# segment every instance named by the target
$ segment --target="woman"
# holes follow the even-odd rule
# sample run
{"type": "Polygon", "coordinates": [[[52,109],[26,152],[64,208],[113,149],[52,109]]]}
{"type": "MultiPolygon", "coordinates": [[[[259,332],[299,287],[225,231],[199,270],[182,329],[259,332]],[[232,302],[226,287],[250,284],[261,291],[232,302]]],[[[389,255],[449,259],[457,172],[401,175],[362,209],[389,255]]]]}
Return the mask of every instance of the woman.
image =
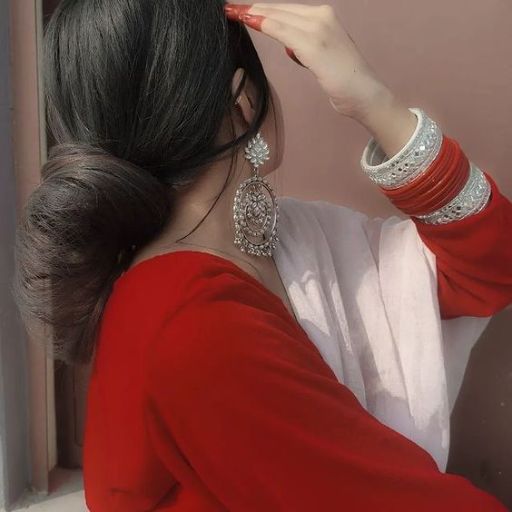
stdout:
{"type": "Polygon", "coordinates": [[[457,358],[474,342],[491,316],[512,301],[511,243],[512,207],[488,174],[480,171],[422,110],[405,108],[370,70],[329,6],[262,3],[223,10],[222,0],[115,0],[63,0],[53,15],[45,33],[45,78],[49,121],[57,143],[43,169],[43,181],[28,202],[17,245],[17,298],[29,328],[51,326],[55,356],[74,363],[94,361],[88,396],[84,457],[85,496],[90,512],[171,511],[406,511],[439,510],[503,511],[503,505],[459,476],[444,474],[450,401],[461,379],[446,368],[451,349],[457,358]],[[362,213],[328,203],[276,197],[263,176],[278,168],[282,158],[283,124],[278,95],[268,82],[243,22],[285,44],[289,56],[314,73],[336,111],[363,124],[374,137],[363,154],[363,170],[408,218],[370,219],[362,213]]]}

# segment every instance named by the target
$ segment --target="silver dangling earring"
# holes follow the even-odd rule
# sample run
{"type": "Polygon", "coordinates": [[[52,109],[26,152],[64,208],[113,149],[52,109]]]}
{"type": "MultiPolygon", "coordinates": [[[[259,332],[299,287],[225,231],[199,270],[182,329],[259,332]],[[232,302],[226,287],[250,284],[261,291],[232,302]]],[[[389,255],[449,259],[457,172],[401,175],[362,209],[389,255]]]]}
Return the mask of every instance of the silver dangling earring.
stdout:
{"type": "Polygon", "coordinates": [[[233,211],[235,226],[235,235],[234,244],[239,247],[240,251],[259,256],[272,256],[272,252],[279,240],[277,231],[279,215],[278,203],[274,192],[269,183],[258,174],[258,167],[269,159],[269,148],[259,131],[256,136],[251,139],[245,149],[245,158],[251,161],[254,167],[252,176],[240,184],[236,192],[233,207],[233,211]]]}

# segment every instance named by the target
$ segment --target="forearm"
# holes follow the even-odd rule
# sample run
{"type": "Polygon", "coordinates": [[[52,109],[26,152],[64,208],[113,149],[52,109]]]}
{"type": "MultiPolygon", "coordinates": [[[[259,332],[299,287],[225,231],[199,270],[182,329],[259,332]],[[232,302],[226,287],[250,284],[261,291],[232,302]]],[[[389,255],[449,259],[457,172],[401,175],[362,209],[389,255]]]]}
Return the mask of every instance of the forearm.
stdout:
{"type": "Polygon", "coordinates": [[[375,90],[372,94],[372,98],[365,107],[360,109],[352,117],[367,129],[389,158],[399,152],[406,144],[413,134],[417,124],[417,117],[386,87],[382,84],[375,84],[375,90]]]}
{"type": "Polygon", "coordinates": [[[369,130],[381,150],[375,157],[370,143],[363,155],[364,169],[372,180],[377,183],[395,206],[413,218],[423,242],[436,254],[439,288],[439,301],[442,318],[452,318],[458,316],[489,316],[499,311],[512,301],[512,275],[511,271],[512,247],[506,235],[512,227],[512,205],[499,191],[493,181],[493,195],[489,194],[480,170],[467,157],[456,141],[442,134],[439,127],[434,128],[426,122],[424,113],[420,118],[385,91],[357,119],[369,130]],[[404,111],[410,112],[414,119],[411,127],[404,111]],[[389,158],[382,162],[382,151],[389,158]]]}

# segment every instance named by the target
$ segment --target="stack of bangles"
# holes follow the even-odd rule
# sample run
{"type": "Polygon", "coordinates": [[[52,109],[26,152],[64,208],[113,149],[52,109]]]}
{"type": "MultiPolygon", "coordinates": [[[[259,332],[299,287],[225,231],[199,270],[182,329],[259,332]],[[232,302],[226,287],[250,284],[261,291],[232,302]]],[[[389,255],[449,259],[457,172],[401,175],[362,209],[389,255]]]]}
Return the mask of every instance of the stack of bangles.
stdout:
{"type": "Polygon", "coordinates": [[[371,180],[376,183],[395,206],[405,213],[429,224],[443,224],[455,221],[480,212],[488,203],[491,195],[491,187],[485,175],[479,168],[469,161],[457,142],[443,134],[437,124],[419,108],[410,108],[418,120],[415,131],[405,146],[389,160],[374,138],[370,139],[363,153],[361,164],[362,169],[371,180]]]}

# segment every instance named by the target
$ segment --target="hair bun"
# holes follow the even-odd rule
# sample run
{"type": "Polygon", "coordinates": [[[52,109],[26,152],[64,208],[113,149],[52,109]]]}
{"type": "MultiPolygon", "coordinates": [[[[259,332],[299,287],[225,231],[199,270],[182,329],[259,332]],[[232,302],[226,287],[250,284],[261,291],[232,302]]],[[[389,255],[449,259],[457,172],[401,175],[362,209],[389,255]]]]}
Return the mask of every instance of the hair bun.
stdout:
{"type": "Polygon", "coordinates": [[[49,323],[57,329],[54,333],[54,343],[59,349],[55,355],[63,359],[88,360],[93,345],[76,343],[72,346],[66,345],[66,340],[85,339],[75,334],[82,332],[92,338],[91,328],[96,325],[113,283],[123,269],[119,265],[119,254],[133,246],[143,246],[159,233],[167,221],[170,213],[169,194],[165,186],[147,171],[100,148],[82,144],[67,143],[53,147],[42,171],[42,182],[28,199],[17,233],[16,248],[17,269],[15,283],[15,295],[26,324],[31,319],[49,323]],[[63,306],[52,309],[52,299],[57,297],[63,306]]]}

